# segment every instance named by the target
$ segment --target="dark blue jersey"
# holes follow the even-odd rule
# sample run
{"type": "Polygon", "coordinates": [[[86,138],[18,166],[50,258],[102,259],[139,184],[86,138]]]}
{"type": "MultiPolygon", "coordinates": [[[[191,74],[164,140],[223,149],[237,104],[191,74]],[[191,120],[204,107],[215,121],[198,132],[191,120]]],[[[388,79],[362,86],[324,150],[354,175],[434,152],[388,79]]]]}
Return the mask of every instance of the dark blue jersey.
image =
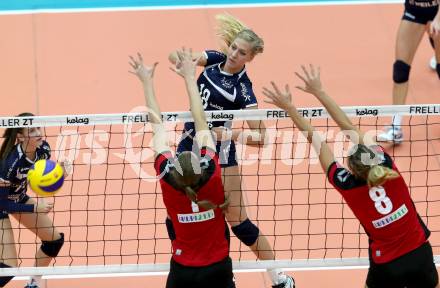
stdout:
{"type": "MultiPolygon", "coordinates": [[[[222,68],[226,60],[226,55],[219,51],[209,51],[205,51],[205,55],[207,62],[205,69],[200,75],[197,81],[198,86],[203,105],[205,111],[222,110],[239,110],[249,108],[257,105],[257,101],[252,88],[252,84],[246,73],[245,67],[239,73],[231,74],[223,71],[222,68]]],[[[219,155],[221,167],[237,166],[234,141],[217,142],[216,150],[219,155]]],[[[194,122],[186,122],[184,130],[184,137],[178,146],[177,152],[179,153],[183,151],[192,150],[193,143],[192,139],[195,134],[194,122]],[[190,138],[185,136],[190,134],[190,138]]],[[[229,127],[233,126],[231,121],[214,121],[208,123],[210,128],[222,126],[229,127]]]]}
{"type": "Polygon", "coordinates": [[[37,147],[35,159],[32,160],[27,157],[20,144],[17,144],[9,154],[3,161],[0,173],[0,178],[8,181],[11,183],[10,187],[0,187],[0,210],[8,213],[17,212],[33,212],[34,205],[21,204],[22,200],[26,198],[27,184],[27,174],[31,166],[38,160],[45,159],[49,159],[51,155],[50,150],[50,145],[46,142],[44,140],[41,146],[37,147]]]}
{"type": "MultiPolygon", "coordinates": [[[[226,60],[226,55],[217,51],[205,51],[205,55],[207,62],[205,69],[200,75],[197,81],[198,86],[203,105],[205,111],[220,110],[239,110],[249,108],[257,105],[257,101],[252,88],[252,84],[246,73],[245,67],[239,73],[231,74],[221,70],[226,60]]],[[[216,121],[208,124],[212,127],[225,126],[225,121],[216,121]]],[[[191,121],[185,124],[185,130],[189,131],[194,130],[194,125],[191,121]]]]}

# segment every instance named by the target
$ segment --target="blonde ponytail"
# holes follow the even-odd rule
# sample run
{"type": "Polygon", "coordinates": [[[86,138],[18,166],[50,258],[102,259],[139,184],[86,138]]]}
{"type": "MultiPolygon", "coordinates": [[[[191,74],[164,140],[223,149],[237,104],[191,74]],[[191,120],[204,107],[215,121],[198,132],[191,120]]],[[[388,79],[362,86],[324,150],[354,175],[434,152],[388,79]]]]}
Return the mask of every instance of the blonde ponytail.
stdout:
{"type": "Polygon", "coordinates": [[[368,177],[367,180],[369,187],[372,187],[381,185],[387,181],[399,177],[399,174],[395,171],[389,168],[379,165],[375,165],[370,168],[370,169],[368,173],[368,177]]]}
{"type": "Polygon", "coordinates": [[[222,13],[224,14],[220,14],[216,15],[216,19],[218,23],[217,31],[217,35],[225,42],[226,46],[230,46],[230,45],[235,39],[240,32],[246,29],[248,29],[244,24],[237,19],[231,15],[227,13],[222,13]]]}
{"type": "Polygon", "coordinates": [[[249,28],[243,23],[236,18],[231,15],[226,13],[216,15],[216,19],[218,23],[217,31],[217,35],[224,41],[225,47],[222,47],[223,52],[227,52],[227,47],[229,47],[236,38],[240,38],[250,43],[252,47],[252,51],[254,55],[260,53],[264,52],[264,43],[263,39],[258,36],[254,31],[249,28]]]}

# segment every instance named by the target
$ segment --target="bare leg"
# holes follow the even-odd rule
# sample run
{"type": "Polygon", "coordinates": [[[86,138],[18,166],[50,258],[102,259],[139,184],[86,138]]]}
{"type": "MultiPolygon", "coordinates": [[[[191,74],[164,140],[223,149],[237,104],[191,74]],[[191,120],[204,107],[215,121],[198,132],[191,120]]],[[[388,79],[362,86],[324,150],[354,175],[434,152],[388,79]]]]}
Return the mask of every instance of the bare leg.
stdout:
{"type": "MultiPolygon", "coordinates": [[[[18,263],[17,255],[15,247],[15,242],[10,220],[9,218],[0,219],[0,256],[1,268],[16,267],[18,263]]],[[[12,280],[13,276],[2,276],[0,279],[0,287],[4,287],[12,280]]]]}
{"type": "MultiPolygon", "coordinates": [[[[423,36],[426,30],[426,26],[421,24],[416,23],[405,20],[402,20],[400,24],[399,29],[397,34],[395,56],[395,60],[400,60],[404,62],[409,65],[411,65],[413,61],[415,54],[423,36]]],[[[393,90],[393,105],[400,105],[405,104],[407,96],[408,90],[408,82],[403,83],[394,83],[393,90]]]]}
{"type": "MultiPolygon", "coordinates": [[[[232,227],[241,223],[248,218],[246,207],[246,202],[244,198],[245,196],[242,191],[242,184],[238,165],[231,167],[223,168],[223,183],[225,191],[229,198],[230,204],[225,217],[232,227]]],[[[266,237],[260,233],[258,239],[253,245],[249,246],[259,260],[274,260],[275,256],[273,250],[266,237]]]]}
{"type": "MultiPolygon", "coordinates": [[[[31,231],[36,235],[42,240],[47,241],[59,240],[61,236],[57,229],[53,225],[53,221],[49,218],[48,214],[40,213],[22,213],[20,214],[12,214],[19,222],[31,231]]],[[[48,266],[53,258],[48,256],[40,248],[35,255],[36,259],[35,266],[48,266]]],[[[25,204],[36,204],[36,201],[31,198],[25,204]]]]}
{"type": "MultiPolygon", "coordinates": [[[[230,204],[225,215],[227,220],[232,227],[236,226],[249,218],[246,209],[246,196],[243,192],[240,172],[238,166],[222,168],[223,182],[226,195],[229,197],[230,204]]],[[[255,243],[249,246],[259,260],[275,260],[275,255],[271,245],[264,234],[260,231],[259,235],[255,243]]],[[[268,269],[267,271],[273,285],[283,285],[283,287],[293,287],[293,278],[290,278],[283,273],[281,269],[268,269]]]]}
{"type": "Polygon", "coordinates": [[[10,266],[15,267],[18,265],[17,254],[15,246],[15,242],[12,228],[11,223],[9,218],[5,218],[0,220],[0,257],[1,257],[0,262],[10,266]]]}
{"type": "MultiPolygon", "coordinates": [[[[408,92],[408,82],[411,65],[418,47],[425,32],[427,26],[420,24],[404,20],[402,20],[399,27],[396,40],[395,57],[395,63],[393,66],[393,105],[401,105],[405,104],[408,92]]],[[[391,141],[397,144],[401,143],[403,139],[403,135],[401,129],[401,122],[402,118],[401,115],[394,115],[392,119],[392,125],[383,133],[378,136],[378,141],[391,141]]]]}

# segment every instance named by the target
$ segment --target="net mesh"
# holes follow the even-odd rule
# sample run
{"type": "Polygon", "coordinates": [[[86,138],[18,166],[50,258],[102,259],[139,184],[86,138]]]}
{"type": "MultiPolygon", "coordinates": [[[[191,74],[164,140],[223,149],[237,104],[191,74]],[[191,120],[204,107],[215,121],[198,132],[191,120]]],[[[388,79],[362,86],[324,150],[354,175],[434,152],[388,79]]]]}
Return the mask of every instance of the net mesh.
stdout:
{"type": "MultiPolygon", "coordinates": [[[[146,113],[56,116],[23,118],[0,118],[0,127],[42,127],[46,140],[51,146],[53,159],[73,161],[73,170],[59,193],[47,201],[54,201],[54,211],[49,214],[58,230],[65,233],[65,243],[51,269],[42,273],[54,274],[58,267],[72,269],[97,265],[117,265],[121,271],[130,266],[135,271],[149,269],[166,270],[171,254],[171,247],[164,223],[166,212],[153,166],[154,153],[151,147],[152,134],[146,113]],[[143,263],[149,266],[139,268],[143,263]]],[[[264,265],[259,267],[300,267],[318,261],[320,266],[332,265],[327,259],[338,259],[338,265],[355,265],[349,261],[368,257],[368,240],[361,226],[340,195],[328,183],[315,153],[284,112],[279,110],[257,110],[253,111],[223,111],[206,113],[210,120],[233,120],[233,129],[246,130],[246,120],[262,120],[267,128],[269,144],[258,147],[237,144],[237,158],[243,185],[243,193],[249,217],[267,237],[273,248],[277,261],[262,262],[232,235],[230,253],[236,268],[256,268],[255,263],[264,265]]],[[[382,144],[394,159],[408,185],[418,212],[432,232],[430,240],[436,255],[440,252],[440,166],[439,157],[440,105],[402,106],[352,107],[344,108],[354,123],[364,131],[379,131],[390,121],[390,115],[397,113],[405,116],[403,122],[404,142],[400,145],[382,144]]],[[[342,163],[350,145],[323,108],[310,108],[300,110],[320,132],[327,134],[327,141],[342,163]]],[[[14,217],[10,217],[14,221],[13,225],[20,267],[32,267],[41,242],[30,230],[17,223],[14,217]]],[[[190,120],[189,112],[163,113],[173,151],[180,139],[184,121],[190,120]]],[[[90,268],[77,273],[96,273],[90,268]]],[[[29,196],[36,197],[29,189],[29,196]]]]}

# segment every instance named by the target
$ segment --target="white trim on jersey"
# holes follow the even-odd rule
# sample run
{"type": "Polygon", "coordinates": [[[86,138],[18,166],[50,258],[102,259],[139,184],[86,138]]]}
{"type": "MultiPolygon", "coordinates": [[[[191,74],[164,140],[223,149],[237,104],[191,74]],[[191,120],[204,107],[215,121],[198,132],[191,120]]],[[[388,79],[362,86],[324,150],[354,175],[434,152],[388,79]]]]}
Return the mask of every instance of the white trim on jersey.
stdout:
{"type": "Polygon", "coordinates": [[[245,72],[246,74],[246,67],[244,67],[240,73],[238,75],[238,79],[240,79],[244,74],[245,72]]]}
{"type": "Polygon", "coordinates": [[[205,68],[205,70],[203,73],[203,74],[210,84],[221,94],[227,99],[232,102],[234,102],[236,97],[237,93],[236,87],[234,87],[234,93],[232,94],[224,90],[220,87],[215,84],[208,76],[205,68]]]}
{"type": "Polygon", "coordinates": [[[18,156],[19,160],[23,155],[24,154],[21,148],[21,146],[19,143],[17,146],[18,156]]]}
{"type": "Polygon", "coordinates": [[[21,158],[24,154],[25,156],[26,162],[27,160],[30,164],[34,164],[34,161],[33,161],[27,157],[27,154],[26,156],[22,149],[21,144],[18,144],[17,146],[17,150],[19,155],[18,159],[22,159],[21,158]]]}
{"type": "Polygon", "coordinates": [[[218,68],[221,74],[227,76],[233,76],[234,74],[227,72],[223,70],[222,71],[221,64],[223,63],[219,63],[218,66],[218,68]]]}

